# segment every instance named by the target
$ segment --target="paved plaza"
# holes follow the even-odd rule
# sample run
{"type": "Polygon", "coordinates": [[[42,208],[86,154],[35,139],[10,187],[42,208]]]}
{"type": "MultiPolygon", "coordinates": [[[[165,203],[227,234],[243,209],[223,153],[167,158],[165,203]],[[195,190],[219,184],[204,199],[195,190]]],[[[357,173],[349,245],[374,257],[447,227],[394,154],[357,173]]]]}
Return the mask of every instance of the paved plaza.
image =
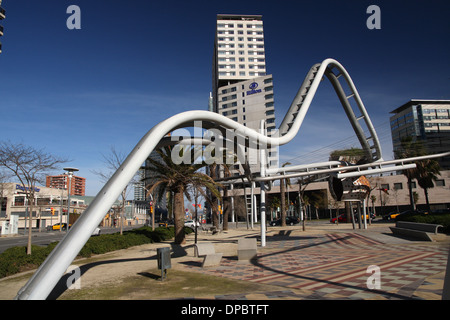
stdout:
{"type": "Polygon", "coordinates": [[[268,236],[266,248],[258,248],[258,259],[250,263],[239,263],[236,256],[224,256],[220,266],[212,268],[201,268],[200,264],[188,264],[191,270],[218,276],[278,286],[284,290],[271,292],[216,296],[216,299],[382,299],[410,299],[441,300],[448,250],[448,242],[426,243],[395,238],[383,230],[376,232],[363,230],[319,233],[309,232],[304,236],[301,231],[285,230],[268,236]],[[367,270],[370,265],[379,267],[380,289],[368,290],[367,280],[373,273],[367,270]]]}
{"type": "MultiPolygon", "coordinates": [[[[214,235],[201,231],[198,235],[198,242],[208,242],[214,245],[216,252],[224,253],[220,265],[212,267],[202,268],[202,258],[194,256],[194,234],[187,235],[187,243],[181,247],[170,242],[156,243],[135,247],[73,262],[81,268],[81,282],[83,291],[69,290],[65,287],[51,299],[119,299],[123,300],[148,299],[200,299],[223,300],[423,300],[441,300],[450,240],[449,236],[441,235],[436,242],[413,241],[393,236],[387,224],[372,224],[367,230],[353,229],[350,223],[335,225],[323,223],[307,225],[305,232],[299,227],[268,227],[265,247],[260,247],[260,231],[258,227],[253,230],[244,228],[234,229],[214,235]],[[181,288],[175,284],[173,293],[164,292],[164,283],[158,280],[156,252],[158,247],[171,247],[172,256],[167,285],[174,284],[174,276],[178,271],[184,277],[196,276],[196,282],[181,288]],[[258,245],[258,257],[255,261],[243,262],[237,260],[237,242],[241,237],[256,238],[258,245]],[[228,279],[234,283],[232,292],[226,288],[215,288],[212,294],[201,290],[194,292],[191,288],[203,286],[207,281],[217,283],[216,279],[228,279]],[[369,285],[378,284],[378,288],[368,288],[368,278],[369,285]],[[165,295],[161,296],[154,295],[158,290],[165,295]]],[[[18,275],[0,280],[0,299],[12,299],[30,276],[31,272],[26,275],[18,275]]]]}

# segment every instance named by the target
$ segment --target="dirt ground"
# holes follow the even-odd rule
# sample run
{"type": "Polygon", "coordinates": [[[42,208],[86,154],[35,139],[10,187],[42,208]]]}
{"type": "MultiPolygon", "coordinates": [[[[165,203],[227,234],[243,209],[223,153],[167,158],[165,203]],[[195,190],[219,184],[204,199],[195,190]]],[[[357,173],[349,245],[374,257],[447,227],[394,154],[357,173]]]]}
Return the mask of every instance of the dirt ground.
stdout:
{"type": "MultiPolygon", "coordinates": [[[[81,290],[67,290],[67,278],[63,278],[49,298],[54,299],[70,299],[99,298],[97,288],[109,288],[113,290],[120,283],[123,287],[124,282],[139,281],[133,276],[138,275],[147,275],[147,277],[159,282],[160,272],[157,268],[157,248],[170,246],[172,254],[172,267],[168,275],[176,274],[178,278],[189,277],[182,270],[181,261],[201,261],[202,259],[194,256],[194,234],[192,233],[186,236],[186,245],[174,245],[172,241],[142,245],[126,249],[82,259],[75,260],[72,265],[80,267],[81,274],[80,285],[81,290]],[[88,294],[82,298],[80,294],[88,294]],[[92,295],[85,292],[91,291],[92,295]]],[[[235,229],[213,235],[209,232],[199,231],[197,242],[213,242],[216,252],[222,252],[224,256],[237,254],[237,240],[241,237],[259,236],[261,231],[257,229],[252,230],[242,229],[235,229]]],[[[19,290],[24,286],[35,270],[0,279],[0,300],[10,300],[14,298],[19,290]]],[[[110,292],[110,296],[118,296],[114,292],[110,292]]],[[[133,294],[128,293],[132,298],[133,294]]],[[[160,298],[156,294],[155,298],[160,298]]],[[[199,278],[194,280],[198,282],[199,278]]]]}

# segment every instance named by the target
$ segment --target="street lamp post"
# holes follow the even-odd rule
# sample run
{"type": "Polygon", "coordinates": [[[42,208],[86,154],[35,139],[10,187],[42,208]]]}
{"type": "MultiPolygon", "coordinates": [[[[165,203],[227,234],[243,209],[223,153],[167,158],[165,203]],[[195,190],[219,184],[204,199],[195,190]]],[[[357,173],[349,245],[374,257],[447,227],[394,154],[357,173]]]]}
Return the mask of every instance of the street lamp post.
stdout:
{"type": "Polygon", "coordinates": [[[79,171],[79,169],[70,167],[65,167],[67,168],[63,168],[63,170],[67,171],[68,175],[68,188],[67,186],[68,194],[68,200],[67,219],[67,225],[66,232],[70,231],[69,230],[69,228],[70,218],[69,220],[70,214],[70,203],[71,185],[71,180],[74,172],[79,171]]]}

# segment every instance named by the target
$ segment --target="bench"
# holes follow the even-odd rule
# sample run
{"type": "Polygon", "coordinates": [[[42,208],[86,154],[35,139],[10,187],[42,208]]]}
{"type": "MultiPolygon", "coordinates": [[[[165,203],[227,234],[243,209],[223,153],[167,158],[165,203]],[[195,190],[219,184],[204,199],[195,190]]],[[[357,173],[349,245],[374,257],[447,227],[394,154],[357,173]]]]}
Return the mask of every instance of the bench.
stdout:
{"type": "Polygon", "coordinates": [[[204,257],[202,264],[202,267],[215,266],[219,265],[222,257],[223,253],[216,253],[214,247],[214,245],[210,243],[198,243],[196,244],[195,245],[195,256],[200,257],[204,257]]]}
{"type": "Polygon", "coordinates": [[[390,227],[391,231],[396,235],[407,236],[420,239],[420,240],[431,241],[435,241],[432,237],[433,234],[436,235],[439,227],[443,227],[442,225],[432,224],[420,223],[401,221],[397,221],[395,227],[390,227]]]}
{"type": "Polygon", "coordinates": [[[255,238],[241,238],[243,239],[238,239],[238,261],[249,261],[257,258],[257,243],[255,238]]]}

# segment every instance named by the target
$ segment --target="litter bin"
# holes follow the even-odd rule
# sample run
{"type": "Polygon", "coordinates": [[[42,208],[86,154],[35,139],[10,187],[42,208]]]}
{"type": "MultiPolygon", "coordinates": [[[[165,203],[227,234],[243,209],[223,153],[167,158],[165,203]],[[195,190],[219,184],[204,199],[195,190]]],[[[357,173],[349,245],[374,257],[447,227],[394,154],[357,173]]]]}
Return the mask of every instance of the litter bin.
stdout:
{"type": "Polygon", "coordinates": [[[171,265],[170,248],[168,247],[164,247],[162,248],[157,248],[157,255],[158,267],[161,271],[161,281],[163,281],[167,276],[167,269],[171,269],[171,265]]]}

